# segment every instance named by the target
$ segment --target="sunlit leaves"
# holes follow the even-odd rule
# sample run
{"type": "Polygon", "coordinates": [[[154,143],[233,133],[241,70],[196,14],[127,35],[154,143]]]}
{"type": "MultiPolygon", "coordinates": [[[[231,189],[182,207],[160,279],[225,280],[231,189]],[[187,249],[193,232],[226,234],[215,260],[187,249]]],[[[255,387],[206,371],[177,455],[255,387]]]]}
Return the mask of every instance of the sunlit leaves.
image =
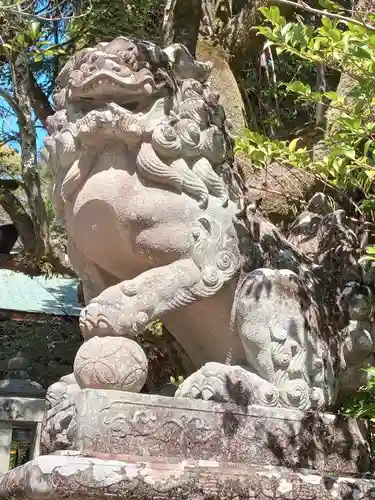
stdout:
{"type": "MultiPolygon", "coordinates": [[[[328,107],[337,110],[334,126],[329,134],[320,142],[325,155],[317,161],[311,162],[309,157],[300,156],[297,165],[308,170],[336,188],[342,190],[359,189],[367,197],[374,182],[375,163],[373,153],[375,149],[374,141],[375,137],[374,114],[375,102],[375,36],[373,31],[354,23],[333,18],[328,15],[323,15],[319,26],[312,28],[301,21],[287,24],[276,7],[260,9],[267,23],[258,30],[276,47],[278,53],[285,52],[298,56],[313,63],[317,63],[335,70],[344,71],[354,82],[345,96],[333,91],[321,92],[313,90],[309,84],[296,80],[286,83],[280,82],[278,87],[296,96],[296,100],[309,104],[323,103],[328,107]]],[[[286,151],[282,151],[282,143],[277,143],[279,160],[288,161],[288,155],[294,146],[293,140],[289,145],[284,144],[286,151]]],[[[340,6],[330,0],[320,0],[321,5],[328,11],[339,12],[340,6]]],[[[253,160],[261,157],[258,152],[259,146],[252,144],[249,153],[253,160]]],[[[375,210],[375,202],[361,203],[366,211],[375,210]]],[[[258,163],[263,164],[268,161],[272,148],[269,144],[266,149],[266,159],[258,163]]]]}
{"type": "Polygon", "coordinates": [[[297,81],[296,81],[288,83],[284,85],[289,92],[293,92],[304,96],[310,96],[311,94],[311,89],[310,85],[306,84],[301,83],[303,82],[297,81]]]}
{"type": "MultiPolygon", "coordinates": [[[[352,71],[360,76],[375,72],[372,65],[375,61],[374,52],[375,36],[373,31],[369,31],[363,26],[338,19],[332,19],[328,16],[321,16],[321,25],[315,29],[301,22],[289,23],[281,16],[278,7],[260,8],[269,26],[262,26],[258,28],[259,33],[263,35],[276,45],[279,52],[286,51],[314,62],[324,62],[334,69],[342,69],[348,72],[352,71]]],[[[340,6],[329,0],[321,0],[327,9],[339,11],[340,6]]]]}
{"type": "Polygon", "coordinates": [[[254,168],[264,168],[273,162],[277,162],[295,166],[297,169],[309,161],[309,156],[306,148],[297,148],[298,138],[294,139],[288,143],[287,141],[271,140],[261,134],[245,129],[241,135],[237,139],[235,146],[235,151],[237,154],[244,155],[251,160],[254,168]]]}

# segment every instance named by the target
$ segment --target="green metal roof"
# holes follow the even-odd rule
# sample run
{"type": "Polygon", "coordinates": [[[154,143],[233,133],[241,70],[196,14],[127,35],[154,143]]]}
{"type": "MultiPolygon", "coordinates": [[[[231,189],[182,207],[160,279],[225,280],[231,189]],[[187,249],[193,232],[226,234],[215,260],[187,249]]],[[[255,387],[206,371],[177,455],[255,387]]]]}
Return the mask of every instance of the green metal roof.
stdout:
{"type": "Polygon", "coordinates": [[[22,273],[4,269],[0,269],[0,309],[34,313],[39,313],[52,315],[75,316],[79,315],[81,308],[77,300],[77,288],[79,283],[78,279],[54,277],[50,278],[44,276],[32,277],[22,273]]]}

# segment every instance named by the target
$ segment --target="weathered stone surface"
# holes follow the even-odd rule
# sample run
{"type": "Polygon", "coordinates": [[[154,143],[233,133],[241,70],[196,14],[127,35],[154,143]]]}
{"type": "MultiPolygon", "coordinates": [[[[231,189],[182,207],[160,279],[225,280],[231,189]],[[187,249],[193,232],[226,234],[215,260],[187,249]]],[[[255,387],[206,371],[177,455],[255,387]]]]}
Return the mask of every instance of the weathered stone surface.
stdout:
{"type": "Polygon", "coordinates": [[[45,400],[40,398],[32,398],[8,396],[2,396],[0,399],[0,421],[13,421],[36,422],[41,422],[46,408],[45,400]]]}
{"type": "Polygon", "coordinates": [[[72,445],[76,432],[77,421],[76,416],[76,402],[80,389],[75,379],[74,374],[70,374],[63,377],[48,388],[46,399],[46,409],[44,417],[41,438],[41,448],[43,454],[53,453],[58,450],[65,449],[72,445]]]}
{"type": "Polygon", "coordinates": [[[60,456],[56,455],[38,458],[0,477],[0,498],[11,500],[18,498],[25,500],[57,500],[70,498],[86,500],[90,498],[102,499],[145,500],[155,499],[166,500],[231,500],[235,499],[274,500],[372,500],[375,496],[375,480],[314,474],[309,471],[293,471],[277,467],[250,466],[239,463],[230,463],[201,460],[164,461],[129,458],[125,461],[104,460],[79,456],[60,456]]]}
{"type": "Polygon", "coordinates": [[[146,356],[140,345],[128,338],[119,337],[93,337],[82,345],[77,354],[74,364],[74,373],[76,381],[81,388],[106,389],[116,389],[131,392],[140,392],[147,379],[147,370],[148,364],[146,356]]]}
{"type": "MultiPolygon", "coordinates": [[[[174,44],[163,49],[149,42],[120,38],[82,51],[68,61],[58,77],[60,88],[54,97],[57,113],[47,121],[50,135],[46,140],[50,164],[55,176],[53,198],[57,214],[65,224],[69,234],[68,250],[70,261],[82,280],[87,304],[81,315],[80,325],[85,341],[95,337],[138,337],[149,321],[162,319],[189,357],[196,371],[184,381],[177,395],[193,398],[233,401],[231,387],[240,384],[248,394],[248,403],[308,410],[321,410],[335,406],[341,372],[348,364],[341,359],[341,331],[351,318],[335,313],[337,288],[328,272],[319,274],[313,262],[285,238],[249,204],[248,193],[234,159],[233,137],[217,92],[207,83],[213,64],[196,61],[182,45],[174,44]]],[[[322,224],[325,242],[330,245],[330,228],[337,217],[333,215],[322,224]]],[[[335,248],[323,253],[329,269],[335,248]]],[[[303,221],[294,228],[298,242],[304,227],[303,221]]],[[[309,208],[315,211],[317,199],[309,208]]],[[[112,366],[109,371],[123,371],[112,366]]]]}
{"type": "Polygon", "coordinates": [[[307,413],[279,408],[268,408],[257,406],[241,406],[151,395],[130,394],[117,391],[91,390],[87,389],[80,393],[77,409],[77,437],[74,448],[86,456],[124,457],[134,455],[143,457],[216,460],[221,463],[230,461],[256,465],[280,465],[292,468],[309,468],[328,473],[348,473],[367,472],[370,467],[370,454],[367,439],[367,427],[364,421],[342,419],[332,414],[307,413]]]}

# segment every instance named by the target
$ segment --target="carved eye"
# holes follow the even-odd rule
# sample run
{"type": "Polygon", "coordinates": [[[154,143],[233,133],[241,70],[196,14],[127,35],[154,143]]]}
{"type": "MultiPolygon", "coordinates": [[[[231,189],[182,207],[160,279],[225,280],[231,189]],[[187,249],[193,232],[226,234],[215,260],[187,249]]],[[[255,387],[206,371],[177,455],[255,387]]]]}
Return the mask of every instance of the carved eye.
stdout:
{"type": "Polygon", "coordinates": [[[177,137],[174,128],[168,125],[166,125],[163,129],[163,133],[166,140],[171,141],[175,141],[177,137]]]}
{"type": "Polygon", "coordinates": [[[199,142],[200,138],[200,130],[197,124],[195,123],[189,123],[188,128],[188,132],[190,136],[196,143],[199,142]]]}

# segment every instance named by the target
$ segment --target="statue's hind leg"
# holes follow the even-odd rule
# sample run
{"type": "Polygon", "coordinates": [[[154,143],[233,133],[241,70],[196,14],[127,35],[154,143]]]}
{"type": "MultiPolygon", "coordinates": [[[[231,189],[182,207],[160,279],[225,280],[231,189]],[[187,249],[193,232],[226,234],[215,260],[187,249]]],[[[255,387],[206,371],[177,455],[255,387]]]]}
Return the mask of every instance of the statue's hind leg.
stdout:
{"type": "Polygon", "coordinates": [[[237,327],[243,344],[250,369],[269,382],[277,389],[279,396],[279,406],[303,410],[322,409],[329,406],[333,398],[335,389],[332,365],[334,354],[330,352],[327,333],[325,331],[326,325],[320,323],[321,314],[314,296],[316,292],[312,286],[308,291],[305,283],[294,272],[284,269],[259,269],[249,274],[242,287],[239,297],[237,309],[237,327]]]}
{"type": "Polygon", "coordinates": [[[184,381],[175,395],[179,396],[232,402],[245,401],[249,404],[273,405],[302,410],[321,409],[329,405],[334,395],[334,382],[331,357],[328,346],[319,330],[317,304],[312,300],[313,293],[308,294],[297,275],[287,270],[259,269],[248,274],[241,282],[236,301],[236,327],[243,344],[248,364],[246,367],[230,366],[218,363],[208,363],[184,381]]]}

